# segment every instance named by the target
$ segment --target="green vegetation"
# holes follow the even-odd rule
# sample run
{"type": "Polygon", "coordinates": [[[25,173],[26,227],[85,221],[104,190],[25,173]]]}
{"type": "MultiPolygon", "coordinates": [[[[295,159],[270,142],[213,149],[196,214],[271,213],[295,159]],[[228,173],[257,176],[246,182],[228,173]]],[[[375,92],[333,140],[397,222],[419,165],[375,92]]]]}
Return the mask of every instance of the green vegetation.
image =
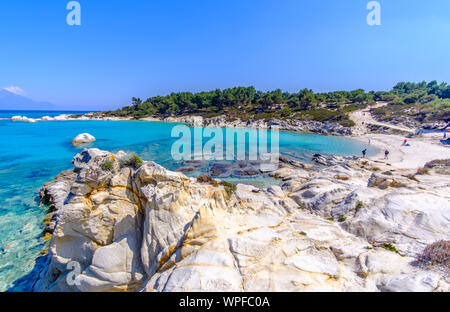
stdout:
{"type": "Polygon", "coordinates": [[[333,217],[331,217],[327,218],[328,221],[332,221],[333,223],[334,219],[333,217]]]}
{"type": "Polygon", "coordinates": [[[400,254],[396,248],[392,244],[386,243],[383,246],[383,248],[389,251],[394,252],[400,255],[400,254]]]}
{"type": "Polygon", "coordinates": [[[406,177],[409,179],[419,183],[421,182],[416,178],[414,174],[408,174],[406,177]]]}
{"type": "Polygon", "coordinates": [[[345,222],[347,218],[343,216],[340,216],[339,218],[339,222],[345,222]]]}
{"type": "Polygon", "coordinates": [[[77,119],[82,117],[84,115],[82,114],[73,114],[75,115],[70,115],[70,119],[71,118],[77,119]]]}
{"type": "Polygon", "coordinates": [[[390,171],[386,171],[382,173],[385,175],[391,176],[394,174],[390,171]]]}
{"type": "Polygon", "coordinates": [[[123,159],[120,162],[120,166],[121,168],[126,167],[130,167],[136,169],[136,170],[140,168],[144,163],[143,161],[138,155],[134,154],[131,157],[123,159]]]}
{"type": "Polygon", "coordinates": [[[307,233],[303,231],[299,233],[301,234],[299,235],[306,236],[307,236],[307,233]]]}
{"type": "Polygon", "coordinates": [[[232,194],[236,192],[237,188],[238,187],[234,184],[230,183],[226,181],[221,181],[219,184],[223,186],[229,197],[231,197],[232,194]]]}
{"type": "Polygon", "coordinates": [[[438,84],[437,80],[429,83],[425,82],[416,83],[406,82],[398,83],[391,92],[387,92],[375,93],[374,100],[382,100],[390,103],[386,106],[378,108],[372,110],[373,114],[382,120],[388,121],[395,120],[404,116],[408,116],[419,123],[426,122],[441,121],[450,122],[450,86],[445,83],[438,84]]]}
{"type": "Polygon", "coordinates": [[[156,96],[143,101],[139,98],[132,98],[132,105],[117,110],[104,113],[109,116],[116,116],[120,117],[131,116],[138,118],[153,116],[177,116],[193,114],[200,115],[208,118],[225,114],[231,119],[236,118],[245,120],[251,118],[269,120],[273,118],[285,119],[289,118],[322,121],[330,121],[337,122],[345,126],[353,126],[354,124],[348,117],[348,112],[364,107],[373,100],[373,95],[361,89],[350,91],[340,91],[315,94],[312,90],[304,89],[296,93],[290,93],[277,90],[268,92],[256,91],[254,87],[237,87],[229,89],[194,93],[187,92],[175,93],[165,96],[156,96]]]}
{"type": "Polygon", "coordinates": [[[113,164],[114,164],[112,160],[107,160],[100,165],[102,166],[100,166],[103,171],[111,171],[113,168],[113,164]]]}
{"type": "Polygon", "coordinates": [[[358,211],[363,208],[364,208],[364,206],[363,202],[359,201],[356,206],[356,210],[358,211]]]}
{"type": "Polygon", "coordinates": [[[237,189],[237,187],[236,185],[226,181],[222,181],[218,182],[214,179],[209,176],[205,175],[197,177],[197,181],[201,183],[207,183],[212,185],[215,187],[222,185],[224,188],[229,197],[231,197],[233,193],[235,193],[237,189]]]}
{"type": "Polygon", "coordinates": [[[284,92],[280,89],[266,92],[258,91],[253,87],[237,87],[226,89],[195,93],[188,92],[172,93],[166,96],[156,96],[143,100],[133,97],[130,105],[118,110],[100,113],[107,116],[140,118],[153,116],[158,117],[179,116],[196,114],[208,118],[225,115],[231,120],[241,119],[245,121],[251,118],[269,120],[274,118],[283,119],[310,120],[324,122],[328,121],[335,122],[347,127],[355,126],[353,121],[349,119],[349,113],[365,107],[378,101],[384,101],[390,103],[386,106],[377,108],[372,110],[375,116],[383,120],[390,120],[407,115],[420,122],[440,120],[450,121],[450,86],[445,83],[439,84],[435,81],[428,83],[399,82],[391,91],[374,91],[366,92],[361,89],[350,91],[338,91],[323,93],[315,93],[309,89],[303,89],[296,93],[284,92]]]}

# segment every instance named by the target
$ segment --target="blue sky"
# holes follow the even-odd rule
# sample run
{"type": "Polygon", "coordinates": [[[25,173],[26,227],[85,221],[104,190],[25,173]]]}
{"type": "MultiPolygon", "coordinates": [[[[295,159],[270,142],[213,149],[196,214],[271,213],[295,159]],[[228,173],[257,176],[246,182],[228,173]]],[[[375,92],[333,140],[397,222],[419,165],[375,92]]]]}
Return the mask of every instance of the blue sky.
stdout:
{"type": "Polygon", "coordinates": [[[272,0],[157,0],[80,0],[82,25],[70,27],[66,23],[66,0],[1,0],[0,5],[0,88],[13,86],[22,89],[27,96],[36,100],[49,101],[64,109],[93,110],[114,109],[128,104],[132,96],[147,97],[181,91],[196,91],[250,85],[262,90],[282,89],[293,92],[306,87],[318,91],[325,91],[362,88],[366,90],[388,90],[398,81],[436,80],[450,82],[450,0],[380,0],[382,26],[368,26],[366,22],[368,0],[272,0]]]}

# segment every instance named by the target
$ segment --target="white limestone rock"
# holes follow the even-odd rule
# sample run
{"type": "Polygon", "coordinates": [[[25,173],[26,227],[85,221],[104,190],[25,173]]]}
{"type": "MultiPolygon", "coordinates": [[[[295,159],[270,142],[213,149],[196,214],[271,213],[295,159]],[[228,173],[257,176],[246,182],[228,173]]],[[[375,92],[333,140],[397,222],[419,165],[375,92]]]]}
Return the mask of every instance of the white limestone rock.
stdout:
{"type": "Polygon", "coordinates": [[[92,142],[96,141],[96,138],[91,135],[87,133],[83,133],[78,135],[72,140],[71,144],[76,146],[92,142]]]}
{"type": "Polygon", "coordinates": [[[29,118],[25,116],[13,116],[11,119],[11,121],[15,122],[19,122],[36,123],[38,121],[37,119],[29,118]]]}
{"type": "MultiPolygon", "coordinates": [[[[273,186],[263,190],[239,183],[231,193],[218,183],[201,183],[180,173],[172,172],[152,162],[145,162],[141,168],[120,168],[118,156],[98,149],[86,149],[74,158],[76,177],[70,188],[70,192],[57,212],[57,223],[50,245],[47,264],[35,286],[35,291],[448,291],[449,282],[444,273],[416,265],[409,254],[417,251],[422,244],[440,237],[448,237],[448,207],[445,200],[424,190],[415,197],[409,188],[383,190],[376,187],[366,187],[372,172],[343,165],[351,180],[334,179],[336,172],[342,172],[336,167],[308,173],[308,182],[298,181],[298,186],[282,187],[273,186]],[[76,285],[67,284],[66,278],[72,270],[66,266],[73,261],[79,262],[81,271],[76,285]],[[380,247],[385,242],[395,242],[395,246],[405,257],[380,247]],[[347,221],[339,223],[323,219],[329,215],[347,215],[347,221]],[[104,173],[99,166],[107,159],[114,163],[113,170],[104,173]],[[364,202],[363,208],[354,203],[364,202]]],[[[290,171],[288,176],[302,176],[290,171]]]]}

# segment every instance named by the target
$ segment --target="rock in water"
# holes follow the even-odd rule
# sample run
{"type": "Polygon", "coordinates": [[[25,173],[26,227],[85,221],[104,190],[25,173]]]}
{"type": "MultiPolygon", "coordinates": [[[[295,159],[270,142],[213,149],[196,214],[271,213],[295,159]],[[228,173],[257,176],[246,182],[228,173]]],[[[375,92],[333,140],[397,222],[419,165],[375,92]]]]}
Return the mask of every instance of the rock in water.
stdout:
{"type": "Polygon", "coordinates": [[[38,120],[31,118],[29,118],[25,116],[13,116],[11,119],[11,121],[16,122],[18,121],[32,123],[36,123],[38,120]]]}
{"type": "Polygon", "coordinates": [[[96,141],[96,138],[93,136],[87,133],[83,133],[76,136],[72,141],[72,145],[76,146],[96,141]]]}

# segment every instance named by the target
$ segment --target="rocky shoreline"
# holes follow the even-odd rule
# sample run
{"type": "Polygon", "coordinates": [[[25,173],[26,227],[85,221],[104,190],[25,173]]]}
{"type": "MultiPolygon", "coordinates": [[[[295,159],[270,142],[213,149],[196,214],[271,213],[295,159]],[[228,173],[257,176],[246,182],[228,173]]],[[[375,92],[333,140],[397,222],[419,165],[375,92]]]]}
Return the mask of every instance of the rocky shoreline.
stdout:
{"type": "Polygon", "coordinates": [[[450,240],[448,221],[450,217],[450,179],[445,162],[424,171],[397,168],[390,163],[357,158],[314,155],[315,167],[289,158],[281,159],[281,168],[269,175],[281,181],[281,185],[261,189],[241,183],[234,187],[211,178],[191,179],[178,172],[171,172],[153,162],[146,162],[138,168],[124,165],[127,155],[121,152],[114,154],[96,149],[88,149],[74,157],[74,169],[60,174],[55,181],[46,184],[41,193],[42,200],[52,207],[46,222],[46,232],[52,234],[48,255],[43,258],[45,263],[33,287],[33,291],[446,291],[450,291],[448,264],[434,265],[417,261],[426,246],[440,240],[450,240]],[[74,260],[81,268],[75,283],[67,283],[74,260]]]}
{"type": "Polygon", "coordinates": [[[166,118],[151,117],[136,119],[129,117],[111,117],[99,115],[95,113],[89,113],[81,116],[67,115],[61,115],[53,117],[45,116],[41,118],[35,119],[24,116],[15,116],[10,119],[16,122],[25,122],[32,123],[46,121],[128,121],[132,120],[154,122],[185,123],[193,127],[231,128],[267,129],[277,128],[282,131],[307,132],[328,135],[344,136],[353,134],[351,128],[344,127],[337,123],[312,121],[306,120],[302,121],[298,120],[289,120],[273,119],[269,121],[261,120],[254,120],[250,119],[246,121],[237,119],[231,120],[225,115],[209,118],[205,118],[198,116],[164,117],[166,118]]]}
{"type": "Polygon", "coordinates": [[[276,128],[282,131],[302,132],[319,133],[317,134],[329,135],[348,136],[352,134],[351,128],[344,127],[337,123],[329,122],[322,122],[306,120],[293,120],[287,119],[283,120],[279,119],[271,119],[270,121],[262,120],[254,120],[250,119],[246,121],[238,119],[230,119],[226,116],[222,115],[216,117],[208,118],[204,118],[197,116],[190,116],[178,118],[168,118],[163,121],[172,122],[183,122],[188,123],[192,126],[199,127],[224,128],[236,128],[259,129],[272,129],[276,128]]]}

